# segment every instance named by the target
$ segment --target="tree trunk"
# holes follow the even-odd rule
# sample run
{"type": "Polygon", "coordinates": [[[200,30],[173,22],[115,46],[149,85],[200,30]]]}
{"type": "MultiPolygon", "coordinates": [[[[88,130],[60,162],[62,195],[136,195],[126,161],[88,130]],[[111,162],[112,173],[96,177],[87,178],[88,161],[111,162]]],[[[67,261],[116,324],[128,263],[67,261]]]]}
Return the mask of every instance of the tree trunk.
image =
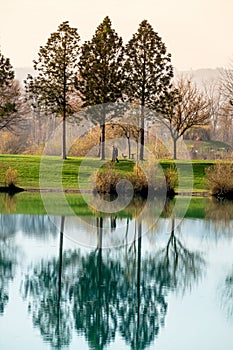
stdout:
{"type": "Polygon", "coordinates": [[[63,251],[63,242],[64,228],[65,218],[63,215],[61,218],[60,235],[59,253],[59,270],[58,287],[58,300],[60,303],[61,295],[61,283],[62,275],[63,251]]]}
{"type": "Polygon", "coordinates": [[[140,319],[140,308],[141,296],[140,292],[141,282],[141,254],[142,236],[142,222],[140,221],[138,225],[138,252],[137,271],[137,333],[136,337],[137,343],[138,345],[139,339],[140,319]]]}
{"type": "Polygon", "coordinates": [[[131,148],[130,137],[127,137],[128,145],[128,157],[130,160],[131,148]]]}
{"type": "Polygon", "coordinates": [[[100,158],[101,160],[105,160],[105,123],[106,115],[105,106],[103,105],[102,113],[102,117],[101,132],[101,153],[100,158]]]}
{"type": "Polygon", "coordinates": [[[173,159],[176,160],[177,158],[177,139],[175,138],[173,138],[173,159]]]}
{"type": "Polygon", "coordinates": [[[65,160],[66,158],[66,116],[64,112],[63,121],[63,130],[62,145],[62,159],[65,160]]]}
{"type": "Polygon", "coordinates": [[[141,106],[141,117],[140,134],[140,154],[139,159],[142,160],[144,159],[144,106],[141,106]]]}
{"type": "Polygon", "coordinates": [[[105,124],[104,124],[102,125],[101,126],[101,151],[100,158],[101,160],[105,160],[105,124]]]}

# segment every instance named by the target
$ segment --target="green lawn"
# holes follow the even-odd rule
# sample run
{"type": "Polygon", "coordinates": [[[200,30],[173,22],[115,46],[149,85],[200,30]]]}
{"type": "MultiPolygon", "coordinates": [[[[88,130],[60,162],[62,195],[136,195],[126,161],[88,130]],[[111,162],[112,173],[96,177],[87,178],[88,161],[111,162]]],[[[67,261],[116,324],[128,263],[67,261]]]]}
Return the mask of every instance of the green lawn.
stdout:
{"type": "MultiPolygon", "coordinates": [[[[63,162],[59,157],[48,156],[43,158],[42,162],[40,156],[20,155],[0,155],[0,186],[4,186],[4,179],[6,171],[10,166],[18,172],[18,186],[22,187],[25,189],[35,189],[44,188],[59,189],[61,188],[69,190],[76,190],[80,187],[84,189],[90,189],[90,176],[102,163],[96,159],[86,159],[75,157],[70,157],[63,162]]],[[[179,172],[179,177],[180,181],[178,189],[182,191],[201,191],[205,190],[205,182],[204,177],[206,168],[214,163],[213,161],[176,161],[175,163],[179,172]],[[192,187],[192,174],[194,177],[194,184],[192,187]]],[[[135,163],[129,160],[120,160],[120,162],[116,164],[116,169],[125,172],[132,171],[133,167],[135,163]]],[[[161,160],[160,163],[163,168],[169,167],[174,162],[171,160],[161,160]]]]}

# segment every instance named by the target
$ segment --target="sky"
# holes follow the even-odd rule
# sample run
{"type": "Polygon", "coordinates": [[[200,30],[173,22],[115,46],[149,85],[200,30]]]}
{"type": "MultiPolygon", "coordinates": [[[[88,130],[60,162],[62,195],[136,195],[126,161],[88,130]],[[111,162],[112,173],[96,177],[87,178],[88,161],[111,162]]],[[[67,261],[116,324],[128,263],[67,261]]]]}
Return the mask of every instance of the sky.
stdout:
{"type": "Polygon", "coordinates": [[[106,16],[110,17],[113,27],[126,43],[137,30],[142,20],[146,19],[162,39],[167,48],[167,52],[171,53],[173,66],[179,70],[191,70],[191,69],[228,67],[233,58],[233,0],[227,0],[94,0],[0,0],[0,49],[4,57],[9,57],[14,68],[25,67],[33,67],[33,59],[37,58],[40,46],[44,46],[51,33],[55,32],[60,24],[64,21],[69,21],[70,26],[77,28],[82,42],[91,39],[97,27],[106,16]]]}

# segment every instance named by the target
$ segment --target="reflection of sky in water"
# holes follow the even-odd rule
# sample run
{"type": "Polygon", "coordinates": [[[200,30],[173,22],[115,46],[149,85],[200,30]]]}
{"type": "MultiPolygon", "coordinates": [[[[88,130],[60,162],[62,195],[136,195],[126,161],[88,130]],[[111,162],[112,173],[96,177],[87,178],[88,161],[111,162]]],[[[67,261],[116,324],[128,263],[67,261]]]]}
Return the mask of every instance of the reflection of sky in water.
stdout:
{"type": "MultiPolygon", "coordinates": [[[[233,342],[233,319],[227,319],[226,314],[222,308],[219,294],[219,285],[232,270],[233,260],[233,232],[231,237],[229,231],[219,232],[214,222],[196,219],[185,219],[175,231],[175,235],[179,238],[185,248],[191,251],[198,251],[202,253],[206,263],[206,271],[198,283],[193,285],[192,289],[187,291],[182,296],[181,293],[171,292],[167,295],[168,309],[165,318],[165,326],[160,328],[159,334],[147,349],[166,350],[183,349],[194,350],[198,349],[215,350],[231,350],[233,342]]],[[[18,247],[18,269],[14,280],[9,285],[9,301],[5,308],[4,316],[0,316],[0,350],[30,349],[37,350],[50,349],[50,345],[43,342],[38,328],[33,328],[31,318],[27,311],[27,301],[23,301],[20,292],[21,279],[30,264],[36,265],[42,258],[46,260],[58,256],[59,250],[59,229],[49,233],[43,232],[36,232],[26,235],[19,224],[14,235],[11,240],[18,247]]],[[[153,256],[160,249],[164,248],[169,238],[171,219],[161,219],[156,223],[153,230],[142,236],[142,260],[148,256],[153,256]]],[[[122,229],[125,237],[125,231],[127,219],[117,219],[116,224],[120,227],[119,231],[108,228],[104,234],[117,242],[122,238],[122,229]]],[[[79,227],[79,237],[87,236],[90,242],[96,245],[96,228],[82,221],[79,227]]],[[[74,331],[72,337],[72,341],[67,349],[90,349],[82,336],[77,336],[74,331]]],[[[109,344],[106,348],[115,350],[130,349],[120,335],[117,333],[114,343],[109,344]]],[[[64,239],[64,251],[69,249],[73,250],[80,249],[80,246],[66,235],[64,239]]],[[[113,260],[121,258],[123,248],[103,250],[103,255],[110,254],[113,260]]],[[[66,226],[67,232],[74,234],[77,230],[76,222],[71,218],[66,218],[66,226]]],[[[135,228],[134,221],[129,220],[129,237],[133,237],[135,228]]],[[[92,249],[81,247],[82,252],[83,256],[87,255],[92,249]]],[[[122,254],[121,266],[124,266],[124,259],[122,254]]],[[[59,227],[60,218],[57,218],[59,227]]]]}

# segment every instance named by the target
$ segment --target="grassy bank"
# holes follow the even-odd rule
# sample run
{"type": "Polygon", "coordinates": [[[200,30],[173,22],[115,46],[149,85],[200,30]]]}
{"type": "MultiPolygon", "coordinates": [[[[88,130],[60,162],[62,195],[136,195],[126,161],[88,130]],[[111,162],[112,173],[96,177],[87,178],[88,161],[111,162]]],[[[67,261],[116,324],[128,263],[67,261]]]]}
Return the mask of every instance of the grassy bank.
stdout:
{"type": "MultiPolygon", "coordinates": [[[[66,197],[68,206],[60,202],[59,194],[53,193],[48,193],[44,203],[39,193],[37,192],[32,193],[28,192],[23,192],[11,197],[0,192],[0,213],[5,214],[45,215],[49,214],[53,216],[72,215],[76,215],[82,217],[98,216],[100,213],[93,211],[85,201],[81,194],[66,194],[66,197]]],[[[221,203],[209,197],[191,197],[188,208],[186,208],[187,204],[187,198],[179,195],[179,205],[175,211],[177,219],[185,215],[185,218],[203,218],[217,220],[223,220],[226,224],[227,220],[233,220],[232,203],[228,202],[221,203]]],[[[132,218],[135,217],[135,209],[138,214],[143,207],[143,203],[137,203],[140,205],[131,205],[125,208],[116,214],[115,212],[113,217],[121,218],[128,217],[132,218]]],[[[176,198],[172,200],[169,200],[161,214],[161,218],[169,218],[176,202],[176,198]]],[[[153,218],[153,214],[158,206],[158,201],[155,206],[152,202],[148,215],[144,215],[144,220],[153,218]]],[[[111,214],[103,214],[107,217],[111,217],[111,214]]]]}
{"type": "MultiPolygon", "coordinates": [[[[6,170],[10,167],[18,171],[18,181],[17,185],[26,189],[52,188],[56,189],[59,188],[61,179],[63,188],[69,190],[78,190],[80,185],[83,188],[89,189],[88,180],[93,170],[98,167],[99,161],[95,159],[90,159],[86,162],[82,163],[83,158],[71,157],[63,162],[59,157],[44,157],[41,169],[41,156],[19,155],[0,155],[0,186],[4,185],[4,181],[6,170]],[[80,175],[80,178],[78,179],[80,164],[82,164],[80,175]],[[40,184],[40,177],[43,180],[40,184]]],[[[201,191],[205,190],[205,182],[204,177],[206,168],[214,163],[213,161],[195,161],[190,162],[180,161],[176,161],[176,165],[180,174],[180,181],[179,190],[188,191],[201,191]],[[192,170],[194,178],[193,187],[191,187],[192,170]]],[[[132,171],[133,167],[135,163],[129,160],[120,160],[120,162],[116,164],[116,169],[125,172],[132,171]]],[[[160,163],[163,168],[169,167],[174,162],[171,160],[161,160],[160,163]]]]}

